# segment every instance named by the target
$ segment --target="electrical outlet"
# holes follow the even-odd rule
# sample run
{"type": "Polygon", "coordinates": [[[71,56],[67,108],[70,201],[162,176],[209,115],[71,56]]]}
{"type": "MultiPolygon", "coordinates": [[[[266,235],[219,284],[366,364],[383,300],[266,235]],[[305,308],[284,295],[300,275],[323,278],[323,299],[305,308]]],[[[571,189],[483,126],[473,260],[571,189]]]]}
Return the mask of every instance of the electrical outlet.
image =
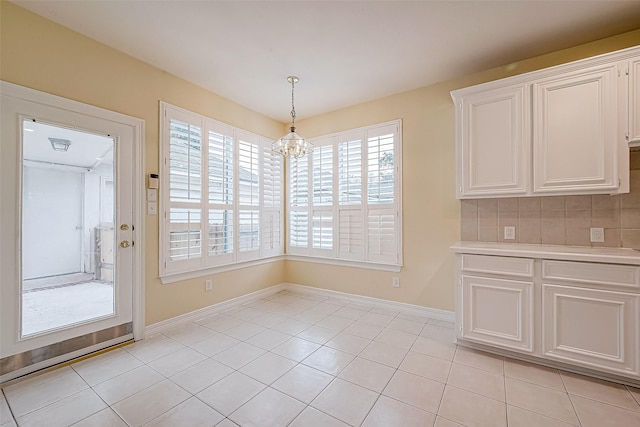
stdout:
{"type": "Polygon", "coordinates": [[[604,242],[604,228],[590,228],[590,241],[593,242],[604,242]]]}
{"type": "Polygon", "coordinates": [[[399,288],[400,286],[400,282],[399,277],[396,276],[392,278],[392,286],[395,288],[399,288]]]}
{"type": "Polygon", "coordinates": [[[504,229],[504,239],[507,240],[514,240],[515,238],[515,226],[505,226],[504,229]]]}
{"type": "Polygon", "coordinates": [[[213,284],[212,280],[209,279],[205,281],[205,291],[211,291],[213,288],[213,284]]]}

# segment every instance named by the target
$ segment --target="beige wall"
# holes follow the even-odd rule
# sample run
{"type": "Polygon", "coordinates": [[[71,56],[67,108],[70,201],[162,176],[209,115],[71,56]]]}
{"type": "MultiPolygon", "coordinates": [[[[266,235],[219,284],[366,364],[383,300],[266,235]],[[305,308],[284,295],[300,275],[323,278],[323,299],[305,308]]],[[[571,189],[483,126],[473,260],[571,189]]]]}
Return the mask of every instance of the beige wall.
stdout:
{"type": "MultiPolygon", "coordinates": [[[[298,130],[308,138],[399,118],[403,120],[403,176],[404,266],[400,274],[299,262],[280,262],[214,275],[214,291],[204,293],[203,278],[162,286],[158,278],[158,216],[146,216],[146,323],[150,324],[281,282],[297,283],[449,310],[453,309],[453,264],[448,247],[459,239],[460,203],[454,197],[454,112],[449,90],[640,44],[640,29],[620,36],[540,57],[348,108],[298,122],[298,130]],[[401,288],[391,288],[391,276],[401,277],[401,288]]],[[[248,130],[275,138],[285,131],[287,124],[281,124],[107,47],[4,1],[0,1],[0,79],[144,119],[146,123],[145,173],[158,172],[158,101],[162,100],[248,130]]]]}
{"type": "MultiPolygon", "coordinates": [[[[283,125],[178,78],[85,37],[5,1],[0,1],[0,79],[17,84],[140,118],[145,119],[145,174],[159,171],[159,101],[162,100],[253,132],[275,138],[279,137],[284,129],[283,125]]],[[[163,286],[158,278],[158,216],[146,215],[145,270],[146,323],[150,324],[285,281],[283,261],[211,276],[214,281],[214,291],[204,293],[204,277],[163,286]]]]}
{"type": "Polygon", "coordinates": [[[451,90],[555,65],[640,44],[640,29],[622,35],[459,78],[315,117],[298,123],[298,130],[307,138],[399,118],[403,119],[403,240],[404,266],[400,273],[375,272],[359,269],[286,261],[287,281],[447,310],[453,310],[453,257],[447,248],[460,239],[460,201],[455,199],[455,151],[454,108],[449,94],[451,90]],[[400,277],[401,287],[397,290],[391,286],[391,278],[394,274],[400,277]]]}

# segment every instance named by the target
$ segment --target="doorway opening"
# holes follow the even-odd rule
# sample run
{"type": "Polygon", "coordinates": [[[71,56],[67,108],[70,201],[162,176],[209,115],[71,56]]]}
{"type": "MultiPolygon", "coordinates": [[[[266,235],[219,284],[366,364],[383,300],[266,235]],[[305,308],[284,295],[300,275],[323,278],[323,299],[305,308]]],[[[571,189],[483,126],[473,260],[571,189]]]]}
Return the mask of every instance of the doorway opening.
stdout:
{"type": "Polygon", "coordinates": [[[28,337],[116,315],[116,305],[114,279],[115,264],[114,195],[114,140],[108,136],[98,135],[41,122],[25,119],[23,123],[22,214],[22,242],[21,337],[28,337]]]}

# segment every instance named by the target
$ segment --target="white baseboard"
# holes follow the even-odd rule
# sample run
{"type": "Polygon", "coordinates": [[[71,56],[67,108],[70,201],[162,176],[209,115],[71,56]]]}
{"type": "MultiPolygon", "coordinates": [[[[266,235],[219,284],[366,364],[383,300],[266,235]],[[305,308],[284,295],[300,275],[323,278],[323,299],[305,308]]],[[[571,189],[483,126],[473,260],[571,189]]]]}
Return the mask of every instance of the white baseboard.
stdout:
{"type": "Polygon", "coordinates": [[[321,296],[331,298],[338,298],[352,302],[376,307],[393,311],[398,311],[407,314],[422,316],[445,321],[454,322],[455,317],[454,312],[427,307],[393,301],[377,298],[346,293],[325,289],[290,283],[284,283],[284,288],[291,291],[321,296]]]}
{"type": "Polygon", "coordinates": [[[145,336],[147,337],[158,334],[170,329],[182,326],[195,321],[214,315],[238,305],[271,295],[284,290],[329,298],[338,298],[343,300],[398,312],[452,322],[454,321],[454,312],[393,301],[341,292],[291,283],[283,283],[219,303],[162,321],[145,327],[145,336]]]}
{"type": "Polygon", "coordinates": [[[184,325],[219,313],[237,305],[243,304],[253,300],[265,297],[276,293],[286,289],[284,284],[279,284],[263,289],[212,305],[162,321],[150,325],[145,328],[145,337],[156,335],[164,331],[184,325]]]}

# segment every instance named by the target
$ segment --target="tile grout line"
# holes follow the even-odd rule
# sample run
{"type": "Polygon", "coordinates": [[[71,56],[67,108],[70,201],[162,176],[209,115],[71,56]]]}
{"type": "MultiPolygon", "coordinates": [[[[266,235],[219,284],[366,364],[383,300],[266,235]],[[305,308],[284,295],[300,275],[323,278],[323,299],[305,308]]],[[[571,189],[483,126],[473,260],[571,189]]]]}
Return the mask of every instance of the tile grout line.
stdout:
{"type": "Polygon", "coordinates": [[[583,423],[582,422],[579,415],[577,409],[576,411],[575,405],[573,401],[573,399],[571,399],[571,395],[568,390],[566,385],[565,380],[559,369],[556,369],[557,372],[560,377],[560,378],[565,389],[565,393],[566,393],[568,397],[575,415],[577,420],[578,420],[578,426],[581,427],[583,423]]]}

